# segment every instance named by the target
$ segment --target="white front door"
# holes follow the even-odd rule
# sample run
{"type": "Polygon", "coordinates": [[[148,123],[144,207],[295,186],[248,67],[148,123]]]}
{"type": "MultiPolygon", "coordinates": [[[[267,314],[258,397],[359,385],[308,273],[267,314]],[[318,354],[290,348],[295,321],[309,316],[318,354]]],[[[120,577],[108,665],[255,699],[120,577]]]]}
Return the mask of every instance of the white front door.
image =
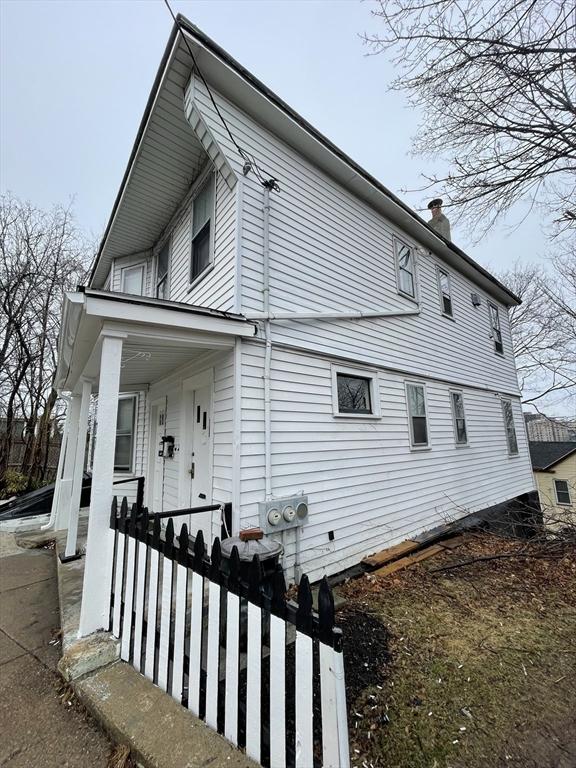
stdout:
{"type": "MultiPolygon", "coordinates": [[[[184,491],[183,502],[187,507],[193,508],[212,504],[212,416],[211,411],[212,383],[185,392],[187,437],[185,444],[184,468],[185,472],[183,484],[184,491]]],[[[198,530],[202,529],[206,543],[210,544],[212,539],[211,524],[213,513],[208,512],[190,515],[188,523],[190,535],[195,536],[198,530]]]]}
{"type": "Polygon", "coordinates": [[[165,405],[157,405],[152,407],[153,426],[152,424],[151,461],[152,486],[150,498],[151,508],[152,512],[159,513],[163,511],[163,489],[164,467],[164,459],[160,454],[162,447],[162,438],[165,433],[165,428],[166,412],[165,405]]]}

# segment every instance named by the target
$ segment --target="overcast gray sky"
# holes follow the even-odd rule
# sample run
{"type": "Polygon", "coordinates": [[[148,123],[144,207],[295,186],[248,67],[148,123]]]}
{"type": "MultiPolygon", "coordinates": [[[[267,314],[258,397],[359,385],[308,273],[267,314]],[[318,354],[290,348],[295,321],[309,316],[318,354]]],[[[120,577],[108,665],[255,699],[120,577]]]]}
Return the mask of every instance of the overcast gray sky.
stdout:
{"type": "MultiPolygon", "coordinates": [[[[1,16],[1,187],[44,207],[73,200],[77,223],[93,237],[99,237],[105,227],[172,23],[162,0],[0,0],[1,16]]],[[[377,31],[379,22],[370,15],[371,3],[354,0],[171,0],[174,11],[181,11],[339,146],[419,212],[432,195],[400,191],[420,186],[419,174],[434,167],[409,156],[410,138],[418,124],[418,113],[409,108],[401,95],[387,90],[395,70],[383,56],[368,56],[358,34],[364,31],[377,31]]],[[[546,244],[536,213],[520,223],[523,213],[520,205],[503,225],[475,246],[454,226],[452,239],[490,269],[504,269],[517,259],[529,261],[545,258],[546,244]]]]}

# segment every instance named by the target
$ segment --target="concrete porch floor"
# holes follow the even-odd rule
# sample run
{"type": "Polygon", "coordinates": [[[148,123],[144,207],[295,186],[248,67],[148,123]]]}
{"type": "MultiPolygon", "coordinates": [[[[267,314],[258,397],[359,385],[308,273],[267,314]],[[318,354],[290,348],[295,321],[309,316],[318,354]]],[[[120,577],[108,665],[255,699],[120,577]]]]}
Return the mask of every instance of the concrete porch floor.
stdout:
{"type": "MultiPolygon", "coordinates": [[[[79,699],[116,741],[127,744],[136,760],[147,768],[201,768],[224,765],[234,768],[254,768],[256,764],[139,673],[130,665],[119,660],[119,643],[108,632],[100,632],[79,640],[78,634],[84,565],[84,557],[70,562],[62,563],[57,558],[62,634],[63,655],[59,663],[59,671],[70,683],[79,699]]],[[[87,521],[81,517],[78,534],[78,550],[83,551],[86,539],[87,521]]],[[[54,535],[57,553],[65,551],[65,532],[54,535]]]]}

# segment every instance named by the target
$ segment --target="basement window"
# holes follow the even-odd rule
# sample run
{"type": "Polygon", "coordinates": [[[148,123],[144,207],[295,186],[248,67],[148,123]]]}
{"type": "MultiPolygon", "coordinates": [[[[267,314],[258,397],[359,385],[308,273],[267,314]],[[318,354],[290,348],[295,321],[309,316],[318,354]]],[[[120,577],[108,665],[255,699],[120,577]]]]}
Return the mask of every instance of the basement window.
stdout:
{"type": "Polygon", "coordinates": [[[453,319],[453,313],[450,278],[449,274],[443,268],[438,268],[437,271],[438,285],[440,297],[441,309],[442,314],[453,319]]]}
{"type": "Polygon", "coordinates": [[[337,367],[332,366],[333,416],[366,418],[367,417],[379,417],[380,413],[378,380],[376,372],[337,367]]]}
{"type": "Polygon", "coordinates": [[[395,240],[398,292],[410,298],[416,299],[416,285],[415,262],[414,252],[413,248],[399,240],[395,240]]]}
{"type": "Polygon", "coordinates": [[[502,400],[502,409],[507,441],[508,451],[509,455],[518,455],[519,452],[515,427],[513,409],[511,400],[502,400]]]}
{"type": "Polygon", "coordinates": [[[190,280],[192,284],[209,268],[212,260],[213,244],[214,193],[214,176],[212,172],[194,199],[192,214],[192,238],[190,280]]]}
{"type": "Polygon", "coordinates": [[[570,491],[568,483],[566,480],[555,479],[554,482],[557,503],[563,505],[570,505],[571,503],[570,491]]]}
{"type": "Polygon", "coordinates": [[[468,444],[467,429],[464,408],[463,394],[459,391],[451,391],[450,396],[454,430],[455,442],[457,446],[464,446],[468,444]]]}
{"type": "Polygon", "coordinates": [[[410,444],[413,449],[420,449],[429,447],[428,425],[425,384],[406,382],[406,392],[410,431],[410,444]]]}
{"type": "Polygon", "coordinates": [[[118,406],[114,461],[114,472],[132,473],[133,469],[135,421],[137,395],[125,395],[119,397],[118,406]]]}
{"type": "Polygon", "coordinates": [[[500,354],[503,354],[503,344],[502,337],[499,314],[499,308],[494,304],[488,301],[488,307],[491,329],[491,338],[493,339],[495,351],[500,354]]]}

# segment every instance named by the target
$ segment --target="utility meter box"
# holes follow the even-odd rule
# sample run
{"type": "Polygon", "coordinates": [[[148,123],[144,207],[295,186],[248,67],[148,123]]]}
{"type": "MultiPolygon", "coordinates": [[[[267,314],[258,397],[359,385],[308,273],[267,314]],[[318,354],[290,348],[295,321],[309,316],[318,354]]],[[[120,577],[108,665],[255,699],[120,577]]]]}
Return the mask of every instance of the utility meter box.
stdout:
{"type": "Polygon", "coordinates": [[[259,515],[260,527],[267,533],[274,533],[301,526],[305,523],[308,517],[308,497],[303,495],[298,496],[275,499],[263,502],[259,502],[259,515]]]}

